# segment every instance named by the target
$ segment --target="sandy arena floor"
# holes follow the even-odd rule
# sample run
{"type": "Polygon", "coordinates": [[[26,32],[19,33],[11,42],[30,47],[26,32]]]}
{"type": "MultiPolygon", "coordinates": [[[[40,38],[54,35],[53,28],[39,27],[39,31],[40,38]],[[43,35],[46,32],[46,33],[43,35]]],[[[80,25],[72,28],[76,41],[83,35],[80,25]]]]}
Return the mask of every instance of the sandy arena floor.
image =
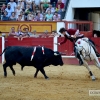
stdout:
{"type": "Polygon", "coordinates": [[[16,76],[14,76],[8,66],[7,70],[8,72],[8,77],[6,78],[3,77],[3,69],[1,64],[0,66],[0,100],[100,100],[100,96],[89,96],[89,90],[100,90],[100,71],[97,67],[93,66],[91,66],[91,68],[93,72],[97,79],[96,81],[92,81],[90,77],[86,68],[82,66],[75,66],[71,65],[57,66],[45,67],[45,70],[48,77],[49,75],[50,80],[45,80],[43,76],[39,71],[39,73],[37,79],[33,78],[33,74],[35,73],[35,68],[33,67],[28,67],[26,66],[23,71],[20,70],[20,66],[18,65],[14,66],[14,68],[16,72],[16,76]]]}

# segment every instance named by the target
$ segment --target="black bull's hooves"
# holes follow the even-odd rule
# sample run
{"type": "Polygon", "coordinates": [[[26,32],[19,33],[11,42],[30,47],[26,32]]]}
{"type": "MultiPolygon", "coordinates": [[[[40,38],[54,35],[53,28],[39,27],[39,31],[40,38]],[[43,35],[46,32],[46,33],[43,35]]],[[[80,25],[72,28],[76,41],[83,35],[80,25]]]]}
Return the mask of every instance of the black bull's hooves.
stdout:
{"type": "Polygon", "coordinates": [[[14,74],[13,74],[14,76],[16,75],[14,74]]]}
{"type": "Polygon", "coordinates": [[[5,79],[7,76],[4,76],[5,79]]]}
{"type": "Polygon", "coordinates": [[[46,78],[44,79],[49,80],[49,78],[46,78]]]}

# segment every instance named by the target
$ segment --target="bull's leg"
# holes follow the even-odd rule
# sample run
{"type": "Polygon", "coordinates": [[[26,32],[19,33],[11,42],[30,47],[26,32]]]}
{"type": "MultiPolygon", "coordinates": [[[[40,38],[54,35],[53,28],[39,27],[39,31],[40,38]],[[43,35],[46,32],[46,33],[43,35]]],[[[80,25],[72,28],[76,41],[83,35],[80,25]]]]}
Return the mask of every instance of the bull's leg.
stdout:
{"type": "Polygon", "coordinates": [[[88,67],[88,63],[85,61],[84,60],[84,65],[88,70],[91,77],[93,81],[95,81],[95,77],[92,72],[89,66],[88,67]]]}
{"type": "Polygon", "coordinates": [[[21,69],[23,72],[23,68],[26,66],[21,65],[21,69]]]}
{"type": "Polygon", "coordinates": [[[39,71],[39,69],[36,69],[36,73],[34,74],[34,78],[37,78],[37,75],[39,71]]]}
{"type": "Polygon", "coordinates": [[[6,63],[4,64],[3,64],[4,76],[5,77],[7,77],[7,73],[6,69],[7,67],[7,63],[6,63]]]}
{"type": "Polygon", "coordinates": [[[49,79],[49,78],[45,73],[44,69],[42,67],[40,70],[43,75],[44,75],[45,79],[49,79]]]}
{"type": "Polygon", "coordinates": [[[15,76],[15,70],[14,70],[12,65],[11,64],[10,69],[11,69],[14,76],[15,76]]]}

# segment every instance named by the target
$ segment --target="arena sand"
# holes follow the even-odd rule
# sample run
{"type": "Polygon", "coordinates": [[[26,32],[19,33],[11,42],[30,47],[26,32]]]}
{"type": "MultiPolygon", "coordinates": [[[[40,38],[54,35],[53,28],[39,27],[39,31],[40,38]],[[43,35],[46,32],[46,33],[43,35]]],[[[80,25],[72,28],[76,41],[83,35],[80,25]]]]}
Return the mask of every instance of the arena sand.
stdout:
{"type": "Polygon", "coordinates": [[[91,66],[91,68],[93,72],[97,79],[96,81],[92,81],[90,77],[89,76],[87,69],[83,66],[66,65],[62,66],[55,66],[45,67],[46,74],[49,76],[50,80],[45,80],[43,76],[39,71],[39,73],[37,78],[33,78],[33,76],[35,72],[36,69],[33,67],[28,67],[26,66],[23,71],[21,71],[21,67],[17,64],[14,68],[16,72],[16,74],[14,77],[9,67],[7,69],[8,73],[8,77],[6,78],[4,78],[3,73],[3,68],[1,64],[0,67],[0,100],[100,100],[100,96],[89,96],[89,90],[100,90],[100,71],[97,67],[93,66],[91,66]]]}

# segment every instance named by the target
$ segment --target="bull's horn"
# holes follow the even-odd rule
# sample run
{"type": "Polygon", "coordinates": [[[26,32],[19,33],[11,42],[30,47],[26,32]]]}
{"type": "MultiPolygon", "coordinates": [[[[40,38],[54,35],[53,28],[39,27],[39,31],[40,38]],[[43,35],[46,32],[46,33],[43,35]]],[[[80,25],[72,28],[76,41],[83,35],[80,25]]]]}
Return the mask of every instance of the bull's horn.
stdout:
{"type": "Polygon", "coordinates": [[[54,53],[55,57],[56,56],[60,54],[54,53]]]}
{"type": "Polygon", "coordinates": [[[66,53],[64,53],[60,52],[61,55],[66,55],[66,53]]]}

